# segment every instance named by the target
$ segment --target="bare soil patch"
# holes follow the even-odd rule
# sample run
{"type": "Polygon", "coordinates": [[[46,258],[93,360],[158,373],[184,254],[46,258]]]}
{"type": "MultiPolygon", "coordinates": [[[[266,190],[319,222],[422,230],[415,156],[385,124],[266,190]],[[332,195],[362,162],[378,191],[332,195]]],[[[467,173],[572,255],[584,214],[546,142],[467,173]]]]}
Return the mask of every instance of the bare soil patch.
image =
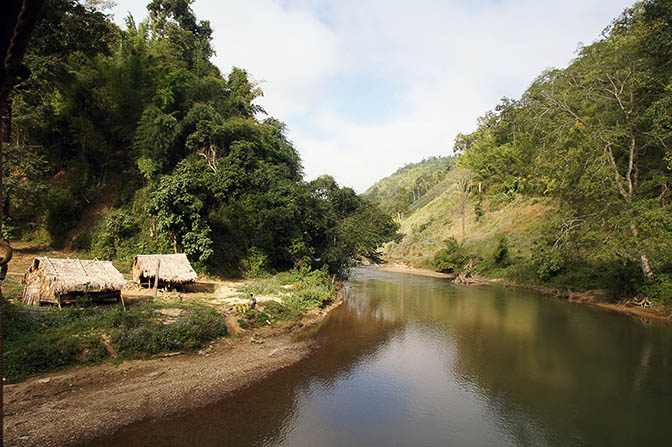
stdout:
{"type": "Polygon", "coordinates": [[[421,269],[408,266],[404,264],[384,264],[378,266],[380,270],[393,273],[402,273],[418,275],[439,278],[452,279],[456,278],[454,274],[444,273],[437,272],[429,269],[421,269]]]}

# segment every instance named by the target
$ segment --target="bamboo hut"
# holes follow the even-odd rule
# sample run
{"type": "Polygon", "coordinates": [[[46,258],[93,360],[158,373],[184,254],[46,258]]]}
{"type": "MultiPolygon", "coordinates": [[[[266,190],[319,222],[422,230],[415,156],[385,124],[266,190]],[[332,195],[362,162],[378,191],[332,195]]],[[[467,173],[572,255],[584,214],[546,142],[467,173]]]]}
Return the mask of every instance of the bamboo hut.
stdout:
{"type": "Polygon", "coordinates": [[[38,305],[42,303],[51,303],[56,304],[60,307],[64,302],[73,301],[86,294],[94,299],[115,298],[119,300],[121,296],[121,289],[128,283],[110,261],[106,261],[71,259],[62,259],[43,257],[35,258],[24,277],[23,303],[30,305],[38,305]]]}
{"type": "Polygon", "coordinates": [[[132,268],[132,276],[135,283],[152,287],[156,279],[158,269],[158,286],[173,289],[178,288],[184,290],[186,285],[194,283],[197,278],[197,274],[192,267],[186,255],[182,253],[180,254],[150,255],[139,255],[135,256],[132,268]]]}

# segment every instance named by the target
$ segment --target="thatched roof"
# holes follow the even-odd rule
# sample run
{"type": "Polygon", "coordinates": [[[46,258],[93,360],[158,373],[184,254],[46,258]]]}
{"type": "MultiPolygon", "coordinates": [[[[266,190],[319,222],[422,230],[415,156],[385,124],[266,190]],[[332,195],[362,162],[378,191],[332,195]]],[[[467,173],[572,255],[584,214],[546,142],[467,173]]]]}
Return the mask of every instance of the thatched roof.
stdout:
{"type": "Polygon", "coordinates": [[[34,277],[30,274],[38,270],[43,272],[39,277],[41,281],[50,283],[52,292],[57,295],[61,295],[74,292],[101,292],[119,290],[125,286],[127,282],[110,261],[87,260],[73,259],[63,259],[40,257],[34,260],[25,277],[24,281],[28,282],[34,277]]]}
{"type": "Polygon", "coordinates": [[[185,254],[179,254],[151,255],[136,255],[133,266],[133,278],[138,283],[140,276],[147,278],[154,278],[156,275],[157,264],[160,259],[159,276],[159,281],[175,283],[182,283],[195,281],[197,278],[197,274],[191,266],[185,254]]]}

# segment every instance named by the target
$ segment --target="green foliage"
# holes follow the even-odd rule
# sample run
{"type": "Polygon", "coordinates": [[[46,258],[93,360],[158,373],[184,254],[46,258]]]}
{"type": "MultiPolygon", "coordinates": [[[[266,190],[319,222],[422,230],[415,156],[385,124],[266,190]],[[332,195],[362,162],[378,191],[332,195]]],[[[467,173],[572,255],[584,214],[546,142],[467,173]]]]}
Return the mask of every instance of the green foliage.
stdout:
{"type": "MultiPolygon", "coordinates": [[[[326,265],[330,272],[342,274],[359,258],[379,259],[377,247],[396,236],[396,225],[372,204],[331,180],[305,183],[299,155],[287,137],[285,125],[273,117],[260,117],[266,113],[255,101],[264,93],[244,68],[235,68],[223,75],[212,63],[211,30],[209,22],[197,20],[189,0],[153,0],[148,4],[149,17],[138,25],[130,16],[123,31],[97,9],[99,3],[48,0],[26,58],[35,75],[12,93],[12,126],[8,141],[18,142],[6,151],[8,164],[3,167],[10,197],[6,210],[18,230],[45,227],[56,246],[61,246],[67,233],[79,224],[81,214],[89,218],[102,208],[108,210],[103,218],[75,241],[74,248],[127,265],[135,252],[185,252],[198,266],[210,272],[230,272],[257,275],[301,265],[316,268],[326,265]],[[316,191],[324,186],[325,196],[316,191]],[[43,200],[48,185],[49,197],[43,200]]],[[[419,176],[414,191],[426,190],[433,180],[419,176]]]]}
{"type": "Polygon", "coordinates": [[[668,309],[672,308],[672,279],[670,275],[659,275],[653,279],[645,282],[638,290],[640,296],[647,298],[652,301],[661,303],[668,309]]]}
{"type": "Polygon", "coordinates": [[[445,178],[446,173],[451,169],[454,162],[454,157],[432,157],[417,163],[410,163],[399,169],[392,175],[381,180],[367,190],[363,196],[378,203],[383,211],[390,213],[397,213],[404,214],[408,212],[412,204],[418,201],[445,178]]]}
{"type": "Polygon", "coordinates": [[[497,244],[492,254],[492,258],[494,263],[499,266],[506,266],[510,262],[509,255],[509,250],[507,240],[504,235],[500,235],[497,239],[497,244]]]}
{"type": "Polygon", "coordinates": [[[139,171],[148,179],[152,179],[153,176],[159,173],[163,173],[167,165],[170,161],[170,157],[173,147],[180,132],[180,124],[175,118],[162,112],[158,107],[150,105],[143,113],[139,121],[133,145],[137,155],[137,163],[139,171]]]}
{"type": "Polygon", "coordinates": [[[546,281],[563,271],[567,267],[568,254],[564,248],[564,241],[555,239],[554,233],[547,233],[541,238],[537,240],[533,249],[532,260],[536,267],[536,273],[540,279],[546,281]]]}
{"type": "MultiPolygon", "coordinates": [[[[286,307],[292,316],[312,308],[323,307],[334,300],[337,290],[332,278],[328,273],[326,267],[319,270],[311,270],[307,267],[303,267],[269,277],[258,279],[248,285],[242,286],[238,290],[244,293],[245,298],[251,293],[258,295],[284,295],[282,306],[286,307]]],[[[270,303],[266,302],[264,306],[270,303]]]]}
{"type": "Polygon", "coordinates": [[[72,198],[65,194],[60,192],[49,193],[47,204],[46,228],[50,235],[53,246],[59,248],[63,246],[67,232],[74,228],[77,225],[80,208],[74,203],[72,198]]]}
{"type": "Polygon", "coordinates": [[[10,216],[12,220],[20,222],[38,218],[44,209],[44,197],[47,191],[47,181],[46,177],[48,173],[47,162],[42,152],[35,148],[29,148],[19,145],[4,144],[3,149],[3,191],[6,202],[4,216],[10,216]]]}
{"type": "Polygon", "coordinates": [[[446,273],[456,273],[461,271],[466,263],[467,255],[464,248],[455,238],[451,237],[444,241],[444,247],[435,254],[433,264],[436,271],[446,273]]]}
{"type": "Polygon", "coordinates": [[[225,317],[212,308],[191,308],[182,312],[174,322],[164,323],[148,317],[138,318],[134,314],[129,318],[123,314],[116,325],[117,329],[112,333],[111,340],[116,352],[126,358],[138,358],[163,352],[180,351],[192,351],[201,347],[211,340],[226,335],[225,317]]]}
{"type": "Polygon", "coordinates": [[[156,216],[157,230],[166,232],[173,241],[177,251],[183,250],[187,253],[195,256],[202,261],[207,260],[212,254],[212,241],[210,237],[211,230],[205,220],[207,194],[200,180],[197,169],[192,165],[185,163],[180,165],[173,175],[163,177],[154,193],[148,210],[150,214],[156,216]]]}
{"type": "Polygon", "coordinates": [[[476,202],[474,206],[474,212],[477,221],[484,216],[484,212],[483,205],[482,197],[483,196],[479,195],[476,202]]]}
{"type": "MultiPolygon", "coordinates": [[[[614,283],[619,274],[628,280],[620,285],[630,293],[647,290],[642,281],[653,284],[647,293],[661,301],[671,274],[664,267],[669,264],[672,244],[672,171],[669,166],[672,139],[669,90],[672,80],[669,57],[672,52],[672,39],[666,38],[670,23],[668,2],[652,0],[637,4],[617,18],[604,32],[604,38],[580,49],[579,54],[566,69],[547,70],[539,76],[519,100],[504,98],[497,107],[480,118],[475,132],[456,137],[454,150],[460,154],[456,166],[477,172],[492,211],[503,209],[520,197],[551,197],[561,212],[532,249],[531,258],[521,259],[536,270],[536,276],[543,281],[569,281],[602,286],[614,283]],[[632,265],[641,265],[639,277],[629,274],[632,265]],[[601,269],[600,274],[591,274],[589,268],[601,269]]],[[[496,260],[504,247],[498,246],[492,268],[501,270],[502,262],[496,260]]],[[[484,216],[480,202],[474,209],[478,221],[484,216]]]]}
{"type": "Polygon", "coordinates": [[[5,348],[3,355],[4,374],[7,381],[11,383],[41,372],[52,370],[76,364],[90,364],[97,363],[107,357],[107,352],[105,346],[99,338],[94,336],[72,337],[65,337],[57,333],[50,333],[43,336],[28,340],[19,347],[5,348]]]}
{"type": "MultiPolygon", "coordinates": [[[[156,311],[160,305],[150,303],[131,307],[125,312],[119,306],[102,308],[88,306],[57,309],[34,308],[4,301],[3,306],[3,363],[7,380],[14,382],[39,373],[68,366],[98,363],[110,357],[102,338],[104,334],[109,335],[112,347],[120,359],[130,359],[144,357],[162,352],[196,350],[211,340],[226,334],[225,316],[211,308],[196,304],[184,306],[176,321],[162,323],[156,311]]],[[[83,305],[87,298],[83,297],[83,305]]]]}
{"type": "Polygon", "coordinates": [[[71,249],[77,251],[87,251],[91,249],[91,233],[87,231],[76,236],[73,240],[71,245],[71,249]]]}
{"type": "Polygon", "coordinates": [[[269,261],[267,255],[256,247],[252,247],[249,251],[248,256],[242,260],[241,265],[248,276],[254,278],[267,275],[269,271],[269,261]]]}

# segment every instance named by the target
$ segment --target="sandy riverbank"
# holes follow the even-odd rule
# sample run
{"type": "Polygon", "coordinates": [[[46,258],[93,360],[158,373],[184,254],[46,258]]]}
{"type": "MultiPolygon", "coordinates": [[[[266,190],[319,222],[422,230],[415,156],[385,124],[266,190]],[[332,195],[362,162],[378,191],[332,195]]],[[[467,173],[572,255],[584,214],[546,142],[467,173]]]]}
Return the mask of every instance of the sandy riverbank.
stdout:
{"type": "Polygon", "coordinates": [[[77,445],[110,434],[127,425],[152,417],[164,417],[221,400],[234,391],[250,385],[306,357],[315,346],[311,340],[297,341],[295,335],[306,327],[318,324],[325,319],[329,312],[343,301],[340,295],[338,300],[327,309],[314,311],[308,314],[298,323],[281,325],[243,332],[239,335],[217,340],[197,354],[187,354],[141,361],[124,362],[120,364],[70,369],[64,372],[43,375],[24,382],[4,387],[4,441],[7,446],[66,446],[77,445]]]}
{"type": "Polygon", "coordinates": [[[432,277],[437,278],[454,279],[456,275],[437,272],[429,269],[422,269],[416,268],[401,264],[391,263],[393,264],[384,264],[375,266],[382,271],[394,273],[401,273],[432,277]]]}

